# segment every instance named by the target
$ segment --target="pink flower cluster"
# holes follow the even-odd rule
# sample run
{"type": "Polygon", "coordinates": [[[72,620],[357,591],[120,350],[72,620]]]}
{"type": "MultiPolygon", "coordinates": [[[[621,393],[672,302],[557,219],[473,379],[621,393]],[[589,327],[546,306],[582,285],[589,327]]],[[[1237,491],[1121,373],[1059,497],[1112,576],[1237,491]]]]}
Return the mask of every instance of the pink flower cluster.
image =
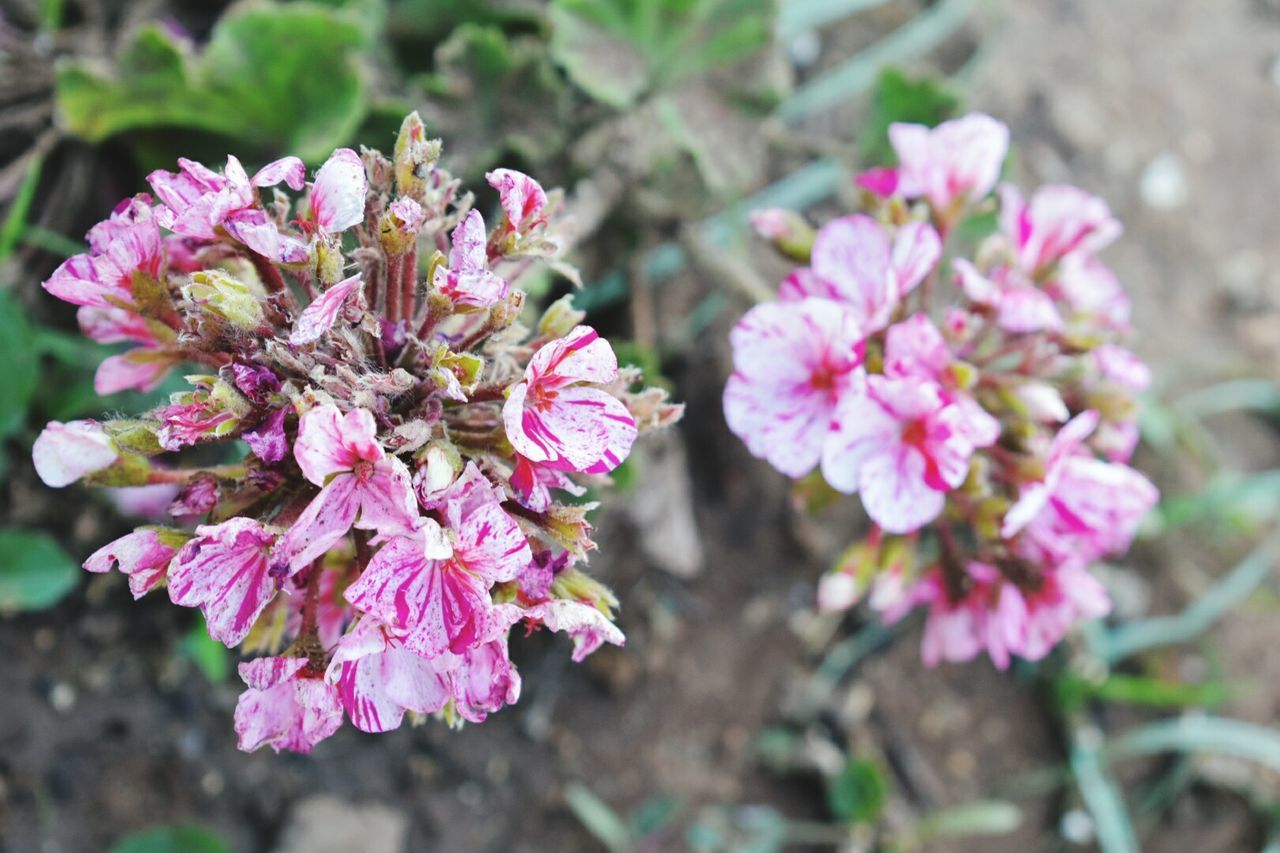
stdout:
{"type": "Polygon", "coordinates": [[[818,477],[838,493],[857,494],[874,527],[868,539],[852,548],[820,585],[820,606],[844,610],[866,594],[887,620],[896,620],[917,604],[929,607],[923,661],[968,660],[985,650],[1002,669],[1013,655],[1039,660],[1077,623],[1109,612],[1109,596],[1087,567],[1102,556],[1124,552],[1159,495],[1148,479],[1127,465],[1138,439],[1135,396],[1151,381],[1148,368],[1121,344],[1129,325],[1129,299],[1097,254],[1121,233],[1105,202],[1071,186],[1044,186],[1025,200],[1015,186],[997,183],[1009,143],[1008,128],[986,115],[972,115],[931,128],[898,123],[889,132],[900,165],[859,175],[864,209],[811,230],[797,216],[776,210],[758,212],[753,224],[786,255],[805,264],[782,281],[778,300],[752,308],[731,333],[735,369],[723,394],[727,423],[755,454],[792,478],[818,477]],[[998,210],[997,228],[976,246],[963,246],[956,228],[973,216],[998,210]]]}
{"type": "Polygon", "coordinates": [[[98,368],[97,390],[153,389],[176,364],[199,366],[167,404],[134,418],[49,424],[33,447],[37,472],[55,488],[83,479],[106,486],[169,485],[174,526],[144,526],[96,551],[84,564],[92,573],[120,569],[136,598],[163,587],[174,604],[201,609],[212,638],[256,656],[239,667],[246,685],[234,715],[241,748],[308,751],[348,719],[363,732],[394,730],[408,713],[477,722],[519,698],[521,680],[507,653],[513,627],[567,632],[579,661],[604,643],[623,644],[611,592],[580,569],[593,545],[586,513],[594,504],[563,503],[625,461],[639,432],[667,426],[682,413],[659,389],[642,389],[638,370],[619,367],[613,350],[566,300],[554,302],[529,329],[520,279],[563,250],[555,195],[522,173],[501,168],[487,176],[501,204],[494,229],[438,161],[440,149],[414,113],[405,120],[393,157],[341,148],[308,181],[304,163],[290,156],[249,175],[233,156],[220,172],[184,159],[176,173],[157,171],[148,178],[155,195],[131,198],[88,234],[90,252],[67,260],[44,285],[53,295],[79,306],[82,328],[97,341],[136,344],[98,368]],[[228,443],[217,466],[194,461],[220,458],[208,450],[187,459],[186,450],[228,443]]]}

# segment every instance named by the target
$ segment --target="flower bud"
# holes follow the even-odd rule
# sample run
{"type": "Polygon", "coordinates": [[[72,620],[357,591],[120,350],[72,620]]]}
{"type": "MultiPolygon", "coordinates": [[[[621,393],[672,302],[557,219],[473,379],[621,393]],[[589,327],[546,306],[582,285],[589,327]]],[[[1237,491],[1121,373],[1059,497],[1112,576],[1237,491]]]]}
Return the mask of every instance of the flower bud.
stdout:
{"type": "Polygon", "coordinates": [[[537,334],[539,338],[554,339],[564,337],[575,327],[581,324],[587,313],[578,310],[573,307],[573,294],[567,294],[549,305],[538,322],[537,329],[537,334]]]}
{"type": "Polygon", "coordinates": [[[450,442],[432,442],[415,456],[418,466],[413,478],[413,484],[419,500],[425,508],[438,505],[463,469],[463,460],[456,447],[450,442]]]}
{"type": "Polygon", "coordinates": [[[423,208],[410,197],[401,197],[391,204],[379,219],[379,233],[381,244],[385,253],[392,256],[407,254],[416,247],[419,229],[424,217],[423,208]]]}
{"type": "Polygon", "coordinates": [[[569,567],[558,573],[552,584],[550,590],[552,598],[583,602],[591,604],[611,618],[613,613],[619,606],[618,599],[608,587],[573,567],[569,567]]]}
{"type": "Polygon", "coordinates": [[[163,451],[159,443],[157,437],[158,424],[154,421],[137,419],[120,419],[106,422],[103,427],[118,449],[124,453],[130,453],[146,456],[153,456],[163,451]]]}
{"type": "Polygon", "coordinates": [[[754,210],[749,217],[750,224],[758,235],[770,241],[781,254],[800,263],[809,263],[816,232],[800,215],[792,211],[778,208],[754,210]]]}
{"type": "Polygon", "coordinates": [[[115,444],[98,421],[80,420],[66,423],[53,421],[48,424],[34,443],[32,453],[37,474],[46,485],[57,488],[64,487],[82,478],[108,468],[120,460],[120,454],[115,444]]]}
{"type": "Polygon", "coordinates": [[[311,245],[309,262],[316,279],[326,287],[334,285],[342,279],[345,265],[340,238],[334,235],[317,234],[311,245]]]}
{"type": "Polygon", "coordinates": [[[247,284],[218,270],[204,270],[192,274],[190,283],[183,288],[183,294],[190,301],[209,310],[235,327],[248,331],[256,328],[263,323],[263,311],[260,301],[247,284]]]}
{"type": "Polygon", "coordinates": [[[409,114],[403,121],[393,152],[393,164],[396,188],[399,193],[417,199],[422,199],[430,188],[429,176],[440,156],[441,146],[440,140],[427,140],[425,125],[416,111],[409,114]]]}

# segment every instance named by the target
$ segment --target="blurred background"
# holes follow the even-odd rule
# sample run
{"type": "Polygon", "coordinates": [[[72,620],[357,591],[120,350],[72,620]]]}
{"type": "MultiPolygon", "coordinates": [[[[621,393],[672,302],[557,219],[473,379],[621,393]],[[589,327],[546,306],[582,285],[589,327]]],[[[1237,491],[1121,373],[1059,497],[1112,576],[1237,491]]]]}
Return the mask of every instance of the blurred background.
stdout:
{"type": "Polygon", "coordinates": [[[967,0],[346,0],[221,3],[190,0],[0,0],[0,691],[0,843],[12,851],[629,850],[1280,850],[1280,661],[1274,525],[1280,510],[1280,239],[1280,4],[1272,0],[1054,0],[1037,4],[967,0]],[[592,569],[618,591],[628,644],[573,665],[557,640],[541,634],[512,643],[525,683],[520,704],[456,732],[436,722],[375,737],[346,728],[310,756],[238,753],[230,718],[240,687],[233,658],[162,594],[134,603],[120,575],[89,576],[77,566],[97,546],[131,527],[144,495],[45,489],[30,466],[30,444],[45,422],[146,408],[142,395],[96,398],[91,371],[109,351],[78,336],[72,308],[47,297],[38,285],[119,199],[144,189],[144,174],[183,155],[217,167],[233,151],[250,167],[295,152],[314,166],[341,144],[389,148],[404,113],[414,108],[445,143],[446,165],[472,183],[500,163],[564,188],[586,236],[573,255],[586,275],[577,305],[689,407],[679,430],[642,448],[602,513],[592,569]],[[1135,297],[1136,348],[1156,369],[1138,460],[1165,495],[1131,555],[1099,570],[1116,599],[1115,614],[1040,664],[998,673],[985,662],[927,670],[918,663],[919,620],[885,630],[857,611],[841,619],[812,612],[816,580],[861,522],[851,503],[801,514],[787,482],[730,436],[719,409],[732,322],[786,270],[749,238],[743,212],[764,204],[805,210],[816,222],[850,206],[853,170],[886,162],[890,121],[936,122],[970,109],[994,114],[1014,131],[1009,174],[1024,183],[1073,182],[1107,199],[1127,233],[1105,256],[1135,297]]]}

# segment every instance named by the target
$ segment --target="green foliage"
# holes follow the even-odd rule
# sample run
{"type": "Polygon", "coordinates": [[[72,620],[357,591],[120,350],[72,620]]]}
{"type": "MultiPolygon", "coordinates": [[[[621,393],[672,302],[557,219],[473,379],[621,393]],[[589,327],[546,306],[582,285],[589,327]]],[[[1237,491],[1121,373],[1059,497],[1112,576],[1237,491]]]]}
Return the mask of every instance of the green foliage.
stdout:
{"type": "Polygon", "coordinates": [[[1222,682],[1188,683],[1169,681],[1154,676],[1113,674],[1096,684],[1082,677],[1068,674],[1060,677],[1053,682],[1058,706],[1077,709],[1090,700],[1110,701],[1139,706],[1160,707],[1218,706],[1230,696],[1230,688],[1222,682]]]}
{"type": "Polygon", "coordinates": [[[877,765],[864,759],[850,758],[840,773],[827,784],[827,800],[830,810],[837,819],[845,823],[870,823],[877,820],[884,806],[887,794],[887,784],[883,773],[877,765]]]}
{"type": "Polygon", "coordinates": [[[318,161],[348,139],[365,114],[367,96],[357,57],[369,39],[359,13],[306,3],[280,5],[264,2],[239,6],[217,22],[206,50],[193,56],[189,46],[154,23],[139,28],[121,54],[115,72],[106,75],[86,62],[69,61],[58,68],[56,96],[61,122],[72,132],[94,143],[126,131],[155,128],[198,130],[234,137],[240,144],[298,152],[305,160],[318,161]]]}
{"type": "Polygon", "coordinates": [[[595,99],[619,109],[630,107],[647,94],[668,89],[680,82],[749,57],[769,43],[771,36],[772,4],[760,0],[553,0],[550,10],[552,26],[551,54],[575,83],[595,99]]]}
{"type": "Polygon", "coordinates": [[[182,653],[190,659],[210,682],[216,684],[224,681],[229,677],[231,666],[231,657],[227,648],[210,636],[203,618],[198,618],[182,639],[179,647],[182,653]]]}
{"type": "Polygon", "coordinates": [[[30,166],[10,206],[8,214],[0,228],[0,264],[4,263],[16,246],[27,227],[27,221],[41,174],[41,161],[37,158],[30,166]]]}
{"type": "Polygon", "coordinates": [[[8,438],[25,424],[28,407],[36,388],[38,373],[38,356],[34,342],[34,332],[20,304],[8,292],[0,291],[0,364],[4,364],[4,370],[0,372],[0,440],[8,438]]]}
{"type": "Polygon", "coordinates": [[[623,819],[612,807],[584,785],[577,783],[572,783],[566,787],[564,794],[565,804],[586,829],[611,851],[620,851],[628,849],[631,843],[631,830],[623,819]]]}
{"type": "Polygon", "coordinates": [[[429,126],[444,137],[451,164],[462,160],[466,170],[479,171],[510,151],[525,159],[539,162],[563,147],[571,116],[570,93],[550,62],[544,44],[535,37],[509,37],[496,27],[463,24],[435,51],[436,71],[420,78],[428,98],[422,109],[429,126]]]}
{"type": "Polygon", "coordinates": [[[886,164],[894,162],[894,154],[888,138],[890,124],[901,122],[924,124],[932,127],[954,116],[960,105],[960,97],[939,81],[930,77],[911,78],[898,68],[888,67],[881,71],[876,81],[871,100],[871,113],[858,137],[859,152],[866,161],[875,164],[886,164]]]}
{"type": "Polygon", "coordinates": [[[47,609],[62,599],[76,584],[80,568],[52,537],[46,534],[12,528],[0,529],[0,611],[26,611],[47,609]]]}
{"type": "Polygon", "coordinates": [[[119,841],[111,848],[111,853],[230,853],[231,847],[221,836],[209,829],[196,825],[181,825],[155,828],[130,834],[119,841]]]}

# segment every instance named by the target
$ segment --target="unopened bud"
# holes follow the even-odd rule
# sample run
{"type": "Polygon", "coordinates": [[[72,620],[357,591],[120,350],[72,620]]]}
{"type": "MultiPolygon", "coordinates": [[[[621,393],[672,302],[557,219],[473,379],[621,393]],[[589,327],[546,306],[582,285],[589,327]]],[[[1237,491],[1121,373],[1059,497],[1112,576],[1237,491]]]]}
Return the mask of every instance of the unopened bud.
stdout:
{"type": "Polygon", "coordinates": [[[574,328],[582,323],[586,316],[585,312],[573,308],[573,294],[567,294],[549,305],[538,322],[537,333],[539,338],[554,339],[564,337],[574,328]]]}
{"type": "Polygon", "coordinates": [[[551,594],[553,598],[577,601],[591,604],[610,617],[619,606],[618,599],[608,587],[591,577],[570,566],[557,574],[551,586],[551,594]]]}
{"type": "Polygon", "coordinates": [[[256,329],[263,321],[263,310],[259,299],[245,283],[218,270],[204,270],[192,274],[190,283],[183,288],[184,296],[190,301],[207,309],[236,327],[245,330],[256,329]]]}
{"type": "Polygon", "coordinates": [[[416,111],[409,114],[403,121],[393,152],[393,164],[397,192],[415,199],[423,199],[430,187],[429,176],[439,158],[441,149],[440,141],[427,139],[425,125],[416,111]]]}
{"type": "Polygon", "coordinates": [[[752,227],[759,236],[770,241],[781,254],[800,263],[809,263],[816,232],[798,213],[778,207],[753,211],[748,218],[752,227]]]}

